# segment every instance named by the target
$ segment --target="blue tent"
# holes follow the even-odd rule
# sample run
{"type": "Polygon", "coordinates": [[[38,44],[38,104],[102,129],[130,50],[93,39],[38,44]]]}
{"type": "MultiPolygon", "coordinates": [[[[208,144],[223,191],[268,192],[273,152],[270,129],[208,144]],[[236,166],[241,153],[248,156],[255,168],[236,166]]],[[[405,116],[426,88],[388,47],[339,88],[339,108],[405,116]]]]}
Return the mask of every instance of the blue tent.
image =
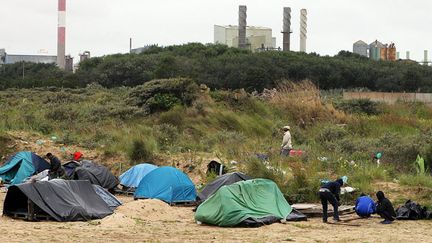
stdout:
{"type": "Polygon", "coordinates": [[[3,182],[12,184],[13,185],[22,183],[23,180],[28,177],[41,172],[45,170],[50,168],[50,164],[47,161],[35,154],[30,152],[18,152],[9,159],[0,169],[0,177],[3,182]]]}
{"type": "Polygon", "coordinates": [[[139,164],[132,167],[121,175],[120,174],[119,180],[120,178],[120,184],[127,187],[132,187],[136,188],[144,177],[150,172],[159,167],[156,166],[151,164],[143,163],[144,164],[139,164]]]}
{"type": "Polygon", "coordinates": [[[193,183],[188,176],[179,170],[175,168],[171,167],[161,167],[152,171],[145,176],[141,181],[135,192],[134,197],[136,199],[142,198],[159,199],[164,201],[168,203],[187,202],[192,202],[196,200],[196,192],[195,187],[193,183]]]}

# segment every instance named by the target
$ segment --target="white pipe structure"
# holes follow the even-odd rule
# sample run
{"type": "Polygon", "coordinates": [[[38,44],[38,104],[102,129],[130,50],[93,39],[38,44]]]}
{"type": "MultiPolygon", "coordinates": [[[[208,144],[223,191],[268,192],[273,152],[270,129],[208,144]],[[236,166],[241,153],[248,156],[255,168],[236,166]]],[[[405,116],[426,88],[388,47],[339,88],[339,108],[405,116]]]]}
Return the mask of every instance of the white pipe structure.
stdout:
{"type": "Polygon", "coordinates": [[[301,9],[300,14],[301,12],[300,25],[300,52],[306,52],[306,48],[307,32],[307,10],[305,9],[301,9]]]}
{"type": "Polygon", "coordinates": [[[66,0],[58,0],[58,29],[57,50],[57,64],[61,69],[65,70],[66,63],[65,62],[65,51],[66,45],[65,47],[66,31],[66,0]]]}

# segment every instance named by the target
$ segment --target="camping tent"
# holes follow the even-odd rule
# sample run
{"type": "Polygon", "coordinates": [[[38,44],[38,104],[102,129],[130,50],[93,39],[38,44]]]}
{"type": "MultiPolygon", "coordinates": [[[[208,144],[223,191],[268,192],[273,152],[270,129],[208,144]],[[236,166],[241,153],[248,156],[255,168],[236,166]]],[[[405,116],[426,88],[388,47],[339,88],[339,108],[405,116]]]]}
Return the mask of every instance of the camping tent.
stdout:
{"type": "Polygon", "coordinates": [[[199,198],[202,202],[208,198],[212,195],[220,188],[225,185],[230,185],[239,181],[243,181],[252,179],[253,178],[240,172],[232,172],[234,173],[229,173],[218,177],[213,181],[204,187],[204,189],[199,194],[199,198]]]}
{"type": "Polygon", "coordinates": [[[151,164],[143,163],[144,164],[139,164],[132,167],[121,175],[120,174],[119,180],[120,178],[120,184],[127,187],[131,187],[136,188],[144,177],[145,176],[150,172],[159,167],[156,166],[151,164]]]}
{"type": "Polygon", "coordinates": [[[179,170],[175,168],[171,167],[161,167],[152,171],[145,176],[141,181],[135,192],[134,197],[136,199],[146,198],[155,199],[159,199],[168,203],[190,202],[194,202],[196,199],[196,192],[195,187],[193,183],[188,176],[179,170]]]}
{"type": "Polygon", "coordinates": [[[18,152],[9,159],[0,169],[0,177],[3,182],[12,184],[12,185],[21,183],[24,179],[38,173],[50,168],[50,164],[42,158],[35,154],[30,152],[18,152]]]}
{"type": "Polygon", "coordinates": [[[3,214],[8,216],[23,215],[48,215],[58,221],[74,221],[83,220],[100,219],[113,213],[113,212],[104,201],[95,191],[89,181],[70,181],[58,179],[53,179],[55,180],[15,185],[9,188],[4,203],[3,214]],[[33,203],[34,213],[29,208],[28,203],[29,199],[33,203]]]}
{"type": "Polygon", "coordinates": [[[286,219],[291,212],[292,208],[285,199],[277,186],[273,181],[265,179],[256,179],[237,182],[231,185],[221,187],[218,191],[209,198],[198,207],[195,216],[196,220],[204,223],[221,226],[234,226],[241,225],[256,226],[273,223],[282,219],[286,219]]]}
{"type": "Polygon", "coordinates": [[[76,167],[73,174],[73,180],[88,180],[93,184],[102,186],[104,188],[109,190],[115,188],[119,183],[117,178],[105,167],[101,165],[94,163],[90,161],[82,161],[80,166],[76,167]]]}

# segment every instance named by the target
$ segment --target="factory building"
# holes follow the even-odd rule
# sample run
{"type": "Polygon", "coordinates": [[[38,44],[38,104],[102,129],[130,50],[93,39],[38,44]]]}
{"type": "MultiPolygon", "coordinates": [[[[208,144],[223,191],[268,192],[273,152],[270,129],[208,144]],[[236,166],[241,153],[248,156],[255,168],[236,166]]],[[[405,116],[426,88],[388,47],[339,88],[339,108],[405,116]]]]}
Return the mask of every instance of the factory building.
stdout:
{"type": "MultiPolygon", "coordinates": [[[[246,29],[246,41],[247,49],[254,51],[257,51],[263,49],[276,49],[276,38],[272,36],[272,28],[263,27],[247,26],[246,29]]],[[[238,47],[239,43],[239,30],[238,26],[228,25],[229,26],[214,25],[214,44],[224,44],[230,47],[238,47]]]]}
{"type": "Polygon", "coordinates": [[[25,55],[9,54],[4,50],[6,49],[0,49],[0,64],[11,64],[19,62],[43,63],[47,64],[52,63],[56,63],[57,61],[57,56],[41,55],[25,55]]]}

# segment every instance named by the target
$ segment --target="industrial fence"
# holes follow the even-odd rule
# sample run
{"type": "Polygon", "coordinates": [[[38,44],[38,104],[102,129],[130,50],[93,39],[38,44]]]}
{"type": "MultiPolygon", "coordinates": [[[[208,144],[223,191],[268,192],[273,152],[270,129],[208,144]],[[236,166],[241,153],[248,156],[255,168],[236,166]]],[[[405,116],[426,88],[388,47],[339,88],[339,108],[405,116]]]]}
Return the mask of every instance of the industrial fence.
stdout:
{"type": "Polygon", "coordinates": [[[432,93],[401,93],[381,92],[343,92],[343,100],[362,99],[368,99],[372,101],[378,102],[382,102],[392,104],[398,102],[398,101],[403,102],[421,102],[432,105],[432,93]]]}

